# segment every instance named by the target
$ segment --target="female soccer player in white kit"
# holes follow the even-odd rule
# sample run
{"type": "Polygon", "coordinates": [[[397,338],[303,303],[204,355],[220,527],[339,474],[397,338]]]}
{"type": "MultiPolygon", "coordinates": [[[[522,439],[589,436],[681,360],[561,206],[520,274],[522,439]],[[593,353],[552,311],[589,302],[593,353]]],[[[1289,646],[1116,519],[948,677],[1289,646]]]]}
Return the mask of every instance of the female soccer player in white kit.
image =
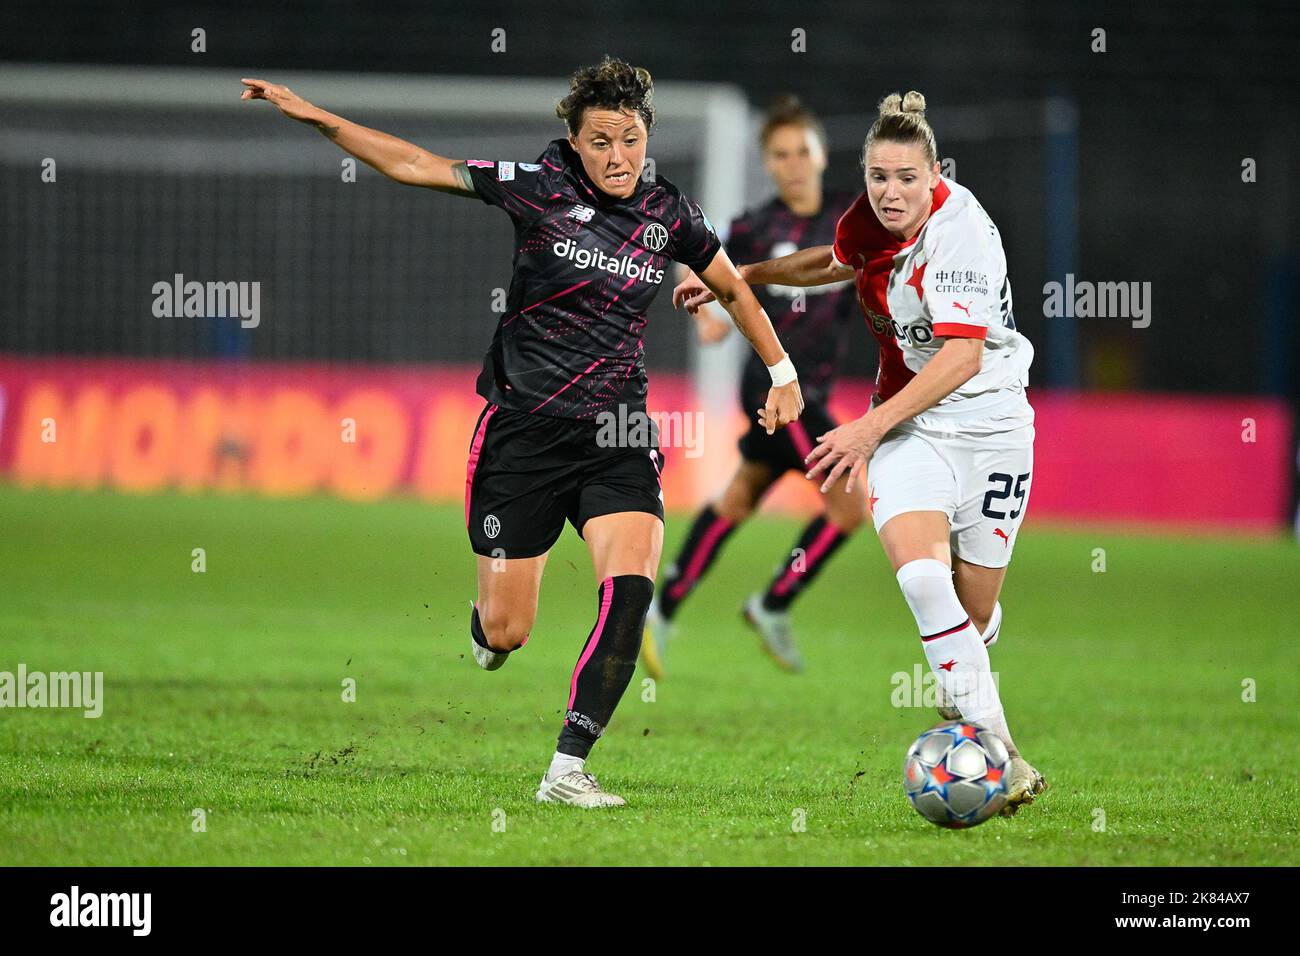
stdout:
{"type": "MultiPolygon", "coordinates": [[[[825,473],[824,494],[849,473],[848,492],[867,469],[868,498],[876,530],[918,626],[925,654],[945,694],[944,716],[980,722],[1002,737],[1013,760],[1006,813],[1013,813],[1046,788],[1043,778],[1019,753],[1011,736],[990,667],[987,647],[997,640],[1002,614],[998,598],[1027,501],[1032,474],[1033,410],[1024,395],[1034,348],[1014,326],[1005,257],[998,230],[969,189],[941,176],[934,134],[925,118],[925,97],[914,91],[885,97],[863,147],[866,189],[839,221],[833,246],[811,247],[781,258],[739,267],[747,283],[816,286],[854,276],[861,306],[881,351],[875,396],[865,416],[823,434],[808,458],[810,478],[825,473]]],[[[711,298],[701,283],[688,280],[675,289],[674,300],[692,311],[711,298]]]]}

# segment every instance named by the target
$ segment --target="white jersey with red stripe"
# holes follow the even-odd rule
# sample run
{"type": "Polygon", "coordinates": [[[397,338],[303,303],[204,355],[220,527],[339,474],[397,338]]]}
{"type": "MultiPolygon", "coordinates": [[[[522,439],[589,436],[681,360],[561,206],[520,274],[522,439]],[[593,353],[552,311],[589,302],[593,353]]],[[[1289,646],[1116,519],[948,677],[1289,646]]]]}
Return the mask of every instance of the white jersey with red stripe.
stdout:
{"type": "Polygon", "coordinates": [[[839,264],[855,268],[859,300],[870,328],[881,348],[876,403],[891,398],[937,353],[945,337],[979,338],[984,342],[981,371],[937,404],[931,412],[974,413],[1006,398],[1023,397],[1034,352],[1030,341],[1015,329],[1005,255],[998,230],[970,190],[941,176],[927,221],[915,237],[903,243],[885,230],[864,192],[839,221],[832,253],[839,264]]]}

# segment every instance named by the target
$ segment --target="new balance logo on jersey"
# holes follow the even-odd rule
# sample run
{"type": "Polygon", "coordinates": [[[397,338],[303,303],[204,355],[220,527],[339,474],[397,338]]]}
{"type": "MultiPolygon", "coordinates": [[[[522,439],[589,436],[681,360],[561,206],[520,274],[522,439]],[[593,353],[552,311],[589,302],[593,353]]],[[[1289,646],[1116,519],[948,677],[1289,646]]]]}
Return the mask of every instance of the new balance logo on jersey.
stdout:
{"type": "Polygon", "coordinates": [[[552,248],[555,255],[570,260],[581,270],[593,268],[631,279],[643,281],[656,285],[662,282],[665,274],[663,269],[656,269],[648,262],[637,264],[631,256],[616,257],[608,256],[601,250],[590,250],[580,247],[571,239],[567,239],[554,243],[552,248]]]}
{"type": "Polygon", "coordinates": [[[585,223],[591,221],[594,215],[594,209],[583,205],[576,205],[567,213],[568,217],[585,223]]]}

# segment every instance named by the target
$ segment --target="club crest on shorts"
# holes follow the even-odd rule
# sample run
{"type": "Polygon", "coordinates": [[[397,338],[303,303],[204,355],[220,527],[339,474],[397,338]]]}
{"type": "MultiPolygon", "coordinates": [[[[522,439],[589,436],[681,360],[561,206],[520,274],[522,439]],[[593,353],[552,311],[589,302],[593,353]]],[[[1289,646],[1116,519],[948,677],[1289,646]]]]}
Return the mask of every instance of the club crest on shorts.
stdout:
{"type": "Polygon", "coordinates": [[[490,539],[494,539],[500,532],[501,528],[501,524],[498,518],[494,514],[490,514],[485,517],[483,524],[483,529],[486,536],[490,539]]]}
{"type": "Polygon", "coordinates": [[[668,230],[660,223],[654,222],[647,225],[642,238],[643,245],[651,251],[658,252],[664,249],[668,241],[668,230]]]}

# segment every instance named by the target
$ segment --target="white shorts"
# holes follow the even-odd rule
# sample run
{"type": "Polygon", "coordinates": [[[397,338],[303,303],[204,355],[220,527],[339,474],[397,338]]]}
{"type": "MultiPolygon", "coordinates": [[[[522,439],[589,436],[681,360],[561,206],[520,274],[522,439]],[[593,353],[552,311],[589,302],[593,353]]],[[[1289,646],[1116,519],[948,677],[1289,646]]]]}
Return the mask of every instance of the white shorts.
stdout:
{"type": "Polygon", "coordinates": [[[871,512],[877,533],[893,516],[910,511],[943,511],[949,519],[951,552],[966,562],[995,569],[1008,566],[1015,538],[1025,514],[1032,477],[1034,428],[1033,411],[1021,392],[1004,396],[999,393],[961,402],[958,409],[933,408],[888,432],[867,466],[871,512]]]}

